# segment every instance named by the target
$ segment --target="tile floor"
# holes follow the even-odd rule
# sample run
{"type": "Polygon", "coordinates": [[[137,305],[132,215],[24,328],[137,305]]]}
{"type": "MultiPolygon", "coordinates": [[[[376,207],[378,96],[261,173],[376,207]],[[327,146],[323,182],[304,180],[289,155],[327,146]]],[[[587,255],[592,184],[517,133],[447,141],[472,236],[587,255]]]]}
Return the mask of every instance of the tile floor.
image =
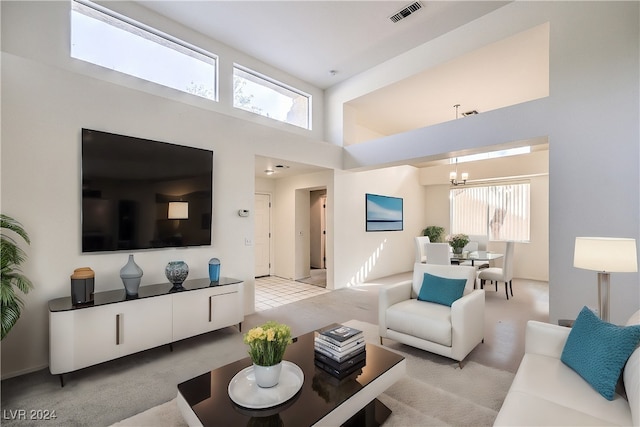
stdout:
{"type": "Polygon", "coordinates": [[[329,292],[331,291],[321,287],[298,282],[273,276],[268,276],[255,279],[255,310],[260,311],[276,307],[329,292]]]}

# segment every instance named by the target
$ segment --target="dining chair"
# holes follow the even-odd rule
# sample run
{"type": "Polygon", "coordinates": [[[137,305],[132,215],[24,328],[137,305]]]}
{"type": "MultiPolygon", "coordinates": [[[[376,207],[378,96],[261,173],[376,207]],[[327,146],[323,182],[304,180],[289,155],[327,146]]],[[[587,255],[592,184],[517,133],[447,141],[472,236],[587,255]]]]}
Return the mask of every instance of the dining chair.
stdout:
{"type": "Polygon", "coordinates": [[[486,280],[490,280],[496,284],[496,290],[497,292],[498,282],[505,282],[505,290],[507,301],[509,298],[509,290],[513,298],[512,284],[513,274],[513,264],[514,242],[506,242],[506,246],[504,255],[502,268],[492,267],[481,270],[478,274],[478,279],[480,279],[480,288],[484,290],[484,284],[486,280]]]}
{"type": "Polygon", "coordinates": [[[478,246],[477,250],[487,250],[488,242],[488,236],[486,235],[471,235],[470,233],[469,238],[470,242],[475,242],[479,245],[478,246]]]}
{"type": "Polygon", "coordinates": [[[467,244],[463,249],[463,251],[467,251],[471,252],[478,251],[479,246],[477,241],[469,241],[467,244]]]}
{"type": "Polygon", "coordinates": [[[450,250],[450,245],[447,243],[428,243],[424,245],[425,247],[426,263],[428,264],[451,265],[450,250]]]}
{"type": "Polygon", "coordinates": [[[418,236],[414,237],[415,247],[415,263],[425,263],[426,261],[425,248],[425,244],[430,243],[430,238],[427,236],[418,236]]]}

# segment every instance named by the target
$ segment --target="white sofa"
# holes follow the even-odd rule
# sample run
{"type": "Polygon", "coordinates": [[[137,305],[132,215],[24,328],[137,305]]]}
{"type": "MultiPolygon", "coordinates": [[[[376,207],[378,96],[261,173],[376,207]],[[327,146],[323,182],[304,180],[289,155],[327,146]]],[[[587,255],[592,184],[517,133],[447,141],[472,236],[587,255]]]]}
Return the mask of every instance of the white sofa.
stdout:
{"type": "Polygon", "coordinates": [[[474,290],[476,271],[474,267],[426,264],[416,263],[414,266],[413,279],[384,287],[379,290],[379,327],[380,343],[383,344],[383,338],[387,338],[456,360],[460,362],[484,339],[484,319],[485,295],[483,290],[474,290]],[[451,307],[431,302],[417,300],[423,281],[424,273],[447,278],[467,280],[462,297],[452,303],[451,307]]]}
{"type": "MultiPolygon", "coordinates": [[[[627,399],[617,393],[612,401],[605,399],[580,376],[560,360],[566,340],[572,329],[535,321],[528,321],[526,332],[525,355],[494,424],[496,426],[610,426],[640,426],[640,347],[636,349],[629,359],[623,371],[623,381],[627,399]]],[[[629,319],[627,325],[640,324],[640,310],[629,319]]]]}

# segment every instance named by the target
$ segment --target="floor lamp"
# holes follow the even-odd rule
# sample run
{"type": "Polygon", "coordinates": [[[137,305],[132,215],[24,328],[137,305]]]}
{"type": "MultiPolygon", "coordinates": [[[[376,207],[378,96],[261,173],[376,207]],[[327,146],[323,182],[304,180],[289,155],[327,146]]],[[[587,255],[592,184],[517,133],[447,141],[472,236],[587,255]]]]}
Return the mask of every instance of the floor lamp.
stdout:
{"type": "Polygon", "coordinates": [[[598,298],[600,318],[605,321],[609,322],[610,292],[610,272],[637,272],[637,255],[635,239],[625,238],[590,237],[575,237],[574,267],[598,272],[598,298]]]}

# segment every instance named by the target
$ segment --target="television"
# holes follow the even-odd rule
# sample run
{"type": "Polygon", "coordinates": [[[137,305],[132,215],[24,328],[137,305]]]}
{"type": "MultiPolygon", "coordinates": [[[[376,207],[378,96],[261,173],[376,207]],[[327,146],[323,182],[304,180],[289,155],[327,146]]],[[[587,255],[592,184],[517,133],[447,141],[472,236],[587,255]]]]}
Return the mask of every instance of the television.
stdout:
{"type": "Polygon", "coordinates": [[[403,199],[401,198],[366,193],[365,195],[366,227],[366,232],[381,231],[403,231],[403,199]]]}
{"type": "Polygon", "coordinates": [[[213,168],[213,151],[82,128],[82,210],[81,214],[82,232],[82,252],[126,251],[157,248],[203,246],[211,244],[213,168]]]}

